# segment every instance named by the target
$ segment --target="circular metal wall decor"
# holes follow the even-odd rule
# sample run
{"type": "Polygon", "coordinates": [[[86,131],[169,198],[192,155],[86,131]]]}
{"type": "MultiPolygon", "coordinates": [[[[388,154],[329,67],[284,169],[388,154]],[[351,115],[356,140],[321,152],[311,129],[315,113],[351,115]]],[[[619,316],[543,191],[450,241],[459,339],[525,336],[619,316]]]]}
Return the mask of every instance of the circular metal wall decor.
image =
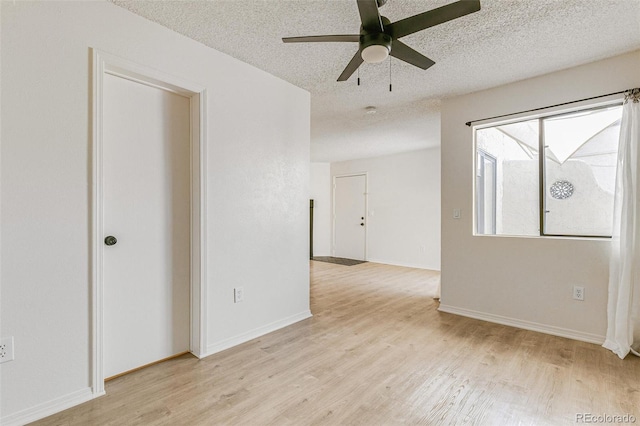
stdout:
{"type": "Polygon", "coordinates": [[[553,183],[550,188],[550,193],[553,198],[560,200],[570,198],[573,194],[574,190],[574,186],[568,181],[564,180],[560,180],[553,183]]]}

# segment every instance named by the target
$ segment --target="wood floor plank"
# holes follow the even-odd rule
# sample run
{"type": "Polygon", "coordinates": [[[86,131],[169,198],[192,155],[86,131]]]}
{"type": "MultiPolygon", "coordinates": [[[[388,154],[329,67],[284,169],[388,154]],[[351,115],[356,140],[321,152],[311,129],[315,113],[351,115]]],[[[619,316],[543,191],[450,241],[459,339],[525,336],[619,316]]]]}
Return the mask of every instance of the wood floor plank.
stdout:
{"type": "Polygon", "coordinates": [[[201,360],[187,355],[114,379],[106,384],[107,395],[42,420],[37,425],[424,425],[544,425],[575,424],[577,413],[622,415],[633,414],[640,423],[640,359],[631,356],[622,361],[605,349],[594,345],[439,312],[432,296],[433,283],[437,282],[438,272],[369,263],[347,266],[311,261],[310,265],[312,318],[201,360]]]}

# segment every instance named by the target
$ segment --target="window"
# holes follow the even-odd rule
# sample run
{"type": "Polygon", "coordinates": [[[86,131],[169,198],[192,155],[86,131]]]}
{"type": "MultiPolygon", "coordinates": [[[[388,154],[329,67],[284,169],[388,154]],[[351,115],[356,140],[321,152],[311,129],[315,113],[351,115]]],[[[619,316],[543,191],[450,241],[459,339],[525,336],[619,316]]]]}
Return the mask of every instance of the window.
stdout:
{"type": "Polygon", "coordinates": [[[477,155],[477,197],[476,197],[478,216],[477,225],[478,233],[485,234],[496,234],[496,228],[496,158],[478,148],[477,155]]]}
{"type": "Polygon", "coordinates": [[[495,126],[477,128],[475,135],[475,206],[476,234],[485,235],[608,237],[611,233],[618,143],[622,106],[618,105],[586,109],[569,113],[553,115],[495,126]]]}

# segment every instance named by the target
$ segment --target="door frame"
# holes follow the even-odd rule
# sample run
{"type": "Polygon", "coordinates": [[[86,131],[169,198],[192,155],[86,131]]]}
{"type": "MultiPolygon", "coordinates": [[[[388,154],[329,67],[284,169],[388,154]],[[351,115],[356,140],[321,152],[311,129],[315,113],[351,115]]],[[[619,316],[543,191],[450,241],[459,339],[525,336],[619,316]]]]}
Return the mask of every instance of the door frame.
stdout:
{"type": "Polygon", "coordinates": [[[205,88],[182,79],[138,64],[97,49],[92,49],[92,139],[91,143],[92,163],[91,199],[92,203],[91,230],[91,326],[91,387],[94,397],[104,394],[103,343],[103,315],[104,311],[103,288],[103,159],[102,155],[103,139],[103,76],[108,74],[185,96],[190,99],[190,181],[191,185],[190,204],[191,229],[190,244],[190,352],[200,359],[206,352],[207,321],[206,270],[206,137],[206,102],[207,94],[205,88]]]}
{"type": "Polygon", "coordinates": [[[365,210],[364,243],[364,260],[366,261],[368,257],[368,180],[368,172],[357,172],[353,173],[334,175],[332,178],[332,233],[331,250],[332,256],[335,256],[336,226],[335,227],[336,215],[336,202],[335,198],[336,188],[336,178],[364,176],[365,180],[364,205],[365,210]]]}

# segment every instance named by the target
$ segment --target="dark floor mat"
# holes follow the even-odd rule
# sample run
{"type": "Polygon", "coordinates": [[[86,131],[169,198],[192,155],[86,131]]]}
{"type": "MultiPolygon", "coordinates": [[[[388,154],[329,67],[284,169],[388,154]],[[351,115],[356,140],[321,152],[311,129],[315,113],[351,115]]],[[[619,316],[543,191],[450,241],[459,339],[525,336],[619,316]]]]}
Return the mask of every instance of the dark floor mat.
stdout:
{"type": "Polygon", "coordinates": [[[321,256],[319,257],[313,257],[311,260],[343,265],[346,266],[352,266],[364,263],[367,261],[356,260],[336,257],[321,256]]]}

